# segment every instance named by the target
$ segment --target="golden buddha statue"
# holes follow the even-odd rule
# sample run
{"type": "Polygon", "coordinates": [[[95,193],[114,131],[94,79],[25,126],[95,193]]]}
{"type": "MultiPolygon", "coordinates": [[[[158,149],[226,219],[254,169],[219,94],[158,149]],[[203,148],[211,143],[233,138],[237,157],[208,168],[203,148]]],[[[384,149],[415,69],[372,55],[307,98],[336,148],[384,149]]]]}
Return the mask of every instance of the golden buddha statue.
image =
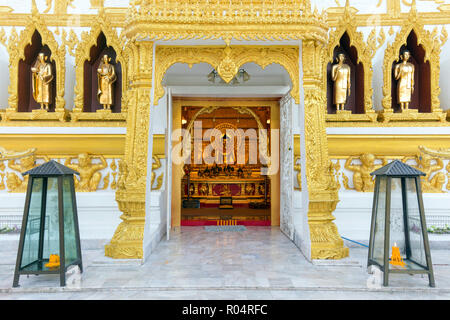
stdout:
{"type": "Polygon", "coordinates": [[[101,160],[101,164],[93,164],[92,161],[93,157],[86,153],[82,153],[78,155],[78,165],[71,162],[76,157],[68,157],[65,162],[65,166],[66,166],[80,173],[80,180],[74,179],[75,186],[77,191],[82,192],[93,192],[97,190],[101,179],[101,175],[100,170],[107,168],[108,164],[105,158],[101,155],[97,157],[101,160]]]}
{"type": "Polygon", "coordinates": [[[48,57],[43,54],[45,53],[39,53],[38,57],[34,63],[31,68],[32,76],[32,91],[33,97],[36,102],[40,104],[42,110],[44,109],[48,111],[50,102],[52,101],[52,92],[51,83],[54,77],[53,78],[52,68],[51,64],[47,62],[48,57]]]}
{"type": "Polygon", "coordinates": [[[408,62],[410,55],[410,51],[404,51],[400,56],[402,62],[396,65],[394,71],[395,80],[398,80],[397,87],[397,95],[398,103],[400,104],[401,110],[407,110],[411,101],[411,97],[414,91],[414,75],[415,69],[414,65],[408,62]]]}
{"type": "Polygon", "coordinates": [[[98,91],[97,95],[99,103],[102,105],[104,110],[109,110],[113,104],[114,91],[113,84],[117,79],[114,66],[110,64],[111,58],[106,55],[104,55],[100,64],[97,70],[98,80],[98,91]]]}
{"type": "Polygon", "coordinates": [[[337,63],[333,65],[332,70],[332,79],[334,83],[334,94],[333,99],[338,111],[343,111],[345,105],[347,101],[347,96],[351,95],[350,94],[351,82],[351,70],[350,66],[344,63],[345,59],[345,55],[342,53],[337,56],[337,63]]]}

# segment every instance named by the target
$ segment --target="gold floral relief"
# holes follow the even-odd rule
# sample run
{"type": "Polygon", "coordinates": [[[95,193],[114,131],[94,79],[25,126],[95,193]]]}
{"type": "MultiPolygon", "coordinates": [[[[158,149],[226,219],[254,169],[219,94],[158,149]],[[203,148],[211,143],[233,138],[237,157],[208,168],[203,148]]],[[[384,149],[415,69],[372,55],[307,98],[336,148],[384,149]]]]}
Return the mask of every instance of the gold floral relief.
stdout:
{"type": "Polygon", "coordinates": [[[378,37],[375,28],[371,32],[366,43],[364,40],[362,32],[358,32],[354,14],[347,3],[342,17],[339,21],[335,30],[330,32],[327,50],[327,57],[325,60],[324,71],[325,73],[323,90],[327,91],[327,65],[334,62],[334,54],[335,48],[340,46],[340,41],[346,32],[350,40],[350,46],[355,47],[358,57],[357,63],[362,63],[364,74],[364,108],[365,114],[353,114],[346,111],[326,115],[326,120],[330,122],[351,121],[365,121],[374,122],[378,119],[374,109],[372,97],[373,96],[372,79],[373,72],[372,61],[376,51],[384,44],[386,37],[382,28],[378,37]]]}
{"type": "Polygon", "coordinates": [[[446,120],[446,116],[440,106],[440,102],[439,98],[440,92],[439,80],[440,74],[440,58],[441,48],[447,40],[447,32],[444,26],[440,35],[436,26],[432,32],[425,30],[422,20],[414,4],[408,16],[403,22],[400,32],[396,36],[395,41],[387,46],[385,53],[383,64],[383,76],[384,80],[383,89],[383,98],[382,103],[383,109],[379,114],[379,120],[384,122],[395,121],[438,121],[443,122],[446,120]],[[392,97],[391,93],[392,83],[392,66],[394,62],[399,61],[400,51],[403,45],[407,45],[407,39],[411,32],[414,32],[417,37],[417,44],[423,47],[425,51],[424,62],[428,62],[430,66],[431,107],[431,112],[427,113],[419,113],[414,110],[409,109],[399,113],[394,113],[392,107],[392,97]]]}
{"type": "Polygon", "coordinates": [[[254,46],[249,46],[205,47],[163,46],[157,46],[155,56],[155,91],[154,104],[157,105],[159,100],[164,96],[165,92],[162,83],[162,81],[167,70],[176,63],[186,63],[190,66],[197,63],[208,63],[215,69],[225,82],[231,81],[237,73],[240,67],[245,64],[252,62],[257,64],[263,69],[267,66],[273,63],[279,64],[287,71],[291,78],[292,84],[291,94],[298,105],[300,100],[299,95],[299,80],[298,76],[299,70],[299,52],[298,47],[286,46],[272,46],[268,47],[254,46]]]}

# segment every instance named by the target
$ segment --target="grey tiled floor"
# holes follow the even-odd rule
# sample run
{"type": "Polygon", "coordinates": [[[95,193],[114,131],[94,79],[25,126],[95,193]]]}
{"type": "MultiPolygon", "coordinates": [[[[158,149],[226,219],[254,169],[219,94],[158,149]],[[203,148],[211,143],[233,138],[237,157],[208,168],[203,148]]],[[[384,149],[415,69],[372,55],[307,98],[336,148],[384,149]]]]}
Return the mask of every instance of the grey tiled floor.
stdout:
{"type": "Polygon", "coordinates": [[[432,254],[437,288],[428,288],[428,277],[419,275],[390,275],[390,287],[377,290],[367,289],[366,282],[368,275],[366,270],[367,248],[350,244],[350,257],[333,264],[318,265],[308,262],[295,245],[280,232],[279,228],[263,227],[250,227],[244,232],[207,232],[201,227],[185,227],[173,233],[170,241],[163,239],[144,265],[134,261],[119,261],[104,257],[104,250],[83,250],[84,270],[81,289],[59,288],[59,278],[53,275],[20,276],[20,288],[11,289],[16,252],[0,252],[0,299],[450,299],[450,250],[433,250],[432,254]]]}

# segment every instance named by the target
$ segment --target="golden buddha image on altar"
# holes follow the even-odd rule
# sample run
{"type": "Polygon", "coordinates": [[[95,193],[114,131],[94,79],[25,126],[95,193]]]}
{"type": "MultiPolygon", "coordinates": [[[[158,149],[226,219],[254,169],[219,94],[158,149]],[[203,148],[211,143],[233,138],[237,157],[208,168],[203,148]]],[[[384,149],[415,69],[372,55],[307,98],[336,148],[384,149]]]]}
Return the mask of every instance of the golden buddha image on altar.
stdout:
{"type": "Polygon", "coordinates": [[[397,98],[400,105],[402,111],[408,109],[411,102],[411,98],[414,91],[414,76],[415,68],[413,64],[408,62],[411,56],[409,51],[404,51],[400,56],[401,62],[395,65],[394,74],[395,80],[398,80],[397,87],[397,98]]]}
{"type": "Polygon", "coordinates": [[[347,97],[350,96],[351,82],[351,69],[349,65],[344,63],[346,58],[345,54],[341,53],[337,57],[337,63],[332,66],[332,80],[334,83],[333,102],[336,106],[338,111],[344,111],[344,107],[347,101],[347,97]]]}
{"type": "Polygon", "coordinates": [[[104,55],[100,64],[97,70],[98,82],[98,91],[97,96],[99,103],[103,106],[103,110],[111,110],[111,106],[114,104],[114,90],[113,85],[117,78],[114,66],[110,63],[111,59],[108,55],[104,55]]]}
{"type": "Polygon", "coordinates": [[[41,52],[31,68],[32,76],[32,95],[35,101],[41,106],[41,110],[49,110],[49,106],[52,100],[52,92],[51,83],[54,78],[51,64],[47,62],[48,58],[45,54],[41,52]]]}
{"type": "MultiPolygon", "coordinates": [[[[223,164],[227,165],[231,165],[235,164],[236,159],[235,154],[235,148],[234,144],[232,140],[235,137],[231,136],[231,137],[224,134],[222,138],[223,144],[223,164]],[[233,146],[233,150],[227,150],[227,146],[233,146]]],[[[215,162],[220,163],[218,159],[215,162]]]]}

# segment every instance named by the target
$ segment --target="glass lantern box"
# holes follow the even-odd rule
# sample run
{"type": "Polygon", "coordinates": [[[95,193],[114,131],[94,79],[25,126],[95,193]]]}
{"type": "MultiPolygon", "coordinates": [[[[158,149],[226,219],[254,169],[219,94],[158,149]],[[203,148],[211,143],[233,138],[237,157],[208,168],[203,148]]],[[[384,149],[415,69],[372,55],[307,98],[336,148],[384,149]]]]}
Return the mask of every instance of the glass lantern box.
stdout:
{"type": "Polygon", "coordinates": [[[409,166],[398,160],[396,160],[370,174],[376,177],[374,195],[369,245],[368,262],[367,266],[376,265],[384,272],[383,285],[388,286],[389,273],[399,273],[416,274],[421,273],[428,274],[430,287],[434,287],[435,285],[425,218],[420,177],[426,174],[409,166]]]}
{"type": "Polygon", "coordinates": [[[78,265],[82,273],[82,262],[76,202],[74,184],[74,174],[79,174],[53,160],[22,174],[29,176],[21,233],[13,283],[13,287],[17,287],[19,283],[19,276],[25,274],[60,274],[60,286],[65,286],[65,274],[68,268],[73,265],[78,265]]]}

